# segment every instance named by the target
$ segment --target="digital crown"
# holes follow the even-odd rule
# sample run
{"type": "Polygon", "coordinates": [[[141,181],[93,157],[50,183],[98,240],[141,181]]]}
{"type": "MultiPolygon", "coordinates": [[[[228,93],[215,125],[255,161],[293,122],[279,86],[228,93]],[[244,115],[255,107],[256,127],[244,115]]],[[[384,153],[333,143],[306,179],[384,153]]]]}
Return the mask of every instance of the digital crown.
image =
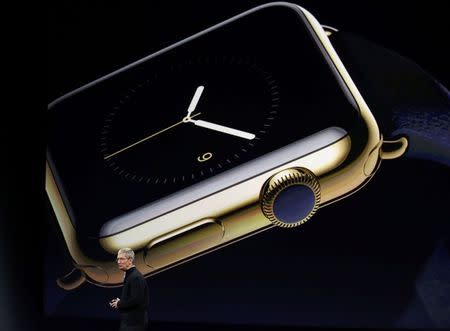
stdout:
{"type": "Polygon", "coordinates": [[[263,214],[275,225],[286,228],[296,227],[304,223],[311,218],[318,208],[321,198],[319,181],[313,173],[307,169],[303,168],[291,168],[279,172],[268,179],[261,189],[260,198],[260,202],[263,214]]]}

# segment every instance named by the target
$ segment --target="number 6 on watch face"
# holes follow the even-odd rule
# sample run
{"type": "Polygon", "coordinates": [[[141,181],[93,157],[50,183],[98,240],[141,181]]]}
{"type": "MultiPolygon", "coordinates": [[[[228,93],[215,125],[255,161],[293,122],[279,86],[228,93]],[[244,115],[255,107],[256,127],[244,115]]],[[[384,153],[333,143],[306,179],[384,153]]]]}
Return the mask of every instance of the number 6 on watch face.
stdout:
{"type": "Polygon", "coordinates": [[[83,272],[88,281],[101,286],[116,286],[121,283],[120,274],[107,261],[122,247],[132,247],[136,252],[140,270],[148,276],[209,251],[277,225],[288,227],[296,226],[309,219],[318,208],[341,198],[367,182],[379,161],[370,159],[370,153],[380,141],[378,127],[319,24],[308,12],[296,5],[284,3],[261,5],[127,66],[63,96],[50,104],[47,163],[47,190],[72,257],[83,272]],[[276,212],[288,200],[280,191],[295,185],[290,191],[310,202],[298,203],[302,210],[276,212]],[[290,215],[287,221],[281,215],[290,215]]]}
{"type": "Polygon", "coordinates": [[[212,153],[208,152],[204,154],[203,155],[198,157],[197,160],[200,162],[204,162],[212,158],[212,153]]]}

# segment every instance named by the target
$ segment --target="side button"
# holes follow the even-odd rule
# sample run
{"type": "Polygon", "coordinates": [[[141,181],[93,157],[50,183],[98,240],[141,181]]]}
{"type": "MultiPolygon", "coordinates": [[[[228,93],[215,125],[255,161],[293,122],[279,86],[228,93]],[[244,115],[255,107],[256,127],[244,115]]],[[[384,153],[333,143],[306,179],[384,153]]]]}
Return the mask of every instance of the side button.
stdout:
{"type": "Polygon", "coordinates": [[[218,223],[213,219],[204,219],[159,237],[155,239],[148,244],[146,253],[144,255],[144,261],[149,267],[157,269],[161,268],[190,257],[202,252],[219,244],[224,236],[224,229],[222,225],[218,223]]]}

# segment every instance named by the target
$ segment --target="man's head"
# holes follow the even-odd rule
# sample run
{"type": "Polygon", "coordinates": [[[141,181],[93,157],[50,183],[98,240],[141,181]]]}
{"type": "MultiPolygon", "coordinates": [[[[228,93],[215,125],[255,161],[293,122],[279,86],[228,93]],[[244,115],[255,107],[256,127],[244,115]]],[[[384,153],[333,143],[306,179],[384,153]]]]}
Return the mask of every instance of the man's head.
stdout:
{"type": "Polygon", "coordinates": [[[135,257],[134,251],[130,248],[121,248],[118,252],[117,256],[117,260],[118,266],[120,270],[125,271],[134,266],[134,255],[135,257]]]}

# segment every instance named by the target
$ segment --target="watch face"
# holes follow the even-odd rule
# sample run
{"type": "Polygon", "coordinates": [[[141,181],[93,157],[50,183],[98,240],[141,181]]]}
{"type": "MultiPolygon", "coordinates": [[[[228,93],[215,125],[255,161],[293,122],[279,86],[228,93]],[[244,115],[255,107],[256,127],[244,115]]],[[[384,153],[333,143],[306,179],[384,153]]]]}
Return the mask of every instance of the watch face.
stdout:
{"type": "Polygon", "coordinates": [[[277,119],[277,110],[279,106],[280,94],[276,80],[252,59],[235,56],[217,55],[193,58],[159,67],[146,79],[131,86],[117,99],[110,112],[106,115],[100,139],[100,151],[107,166],[114,174],[128,181],[158,187],[162,185],[176,185],[180,183],[190,183],[215,174],[247,159],[256,145],[263,143],[273,124],[277,119]]]}
{"type": "MultiPolygon", "coordinates": [[[[49,106],[48,160],[72,220],[81,236],[96,238],[103,224],[124,214],[196,185],[276,150],[329,127],[340,127],[350,134],[359,128],[358,112],[349,93],[301,13],[291,8],[280,5],[257,10],[225,22],[123,68],[61,98],[49,106]]],[[[352,141],[353,149],[358,144],[352,141]]]]}

